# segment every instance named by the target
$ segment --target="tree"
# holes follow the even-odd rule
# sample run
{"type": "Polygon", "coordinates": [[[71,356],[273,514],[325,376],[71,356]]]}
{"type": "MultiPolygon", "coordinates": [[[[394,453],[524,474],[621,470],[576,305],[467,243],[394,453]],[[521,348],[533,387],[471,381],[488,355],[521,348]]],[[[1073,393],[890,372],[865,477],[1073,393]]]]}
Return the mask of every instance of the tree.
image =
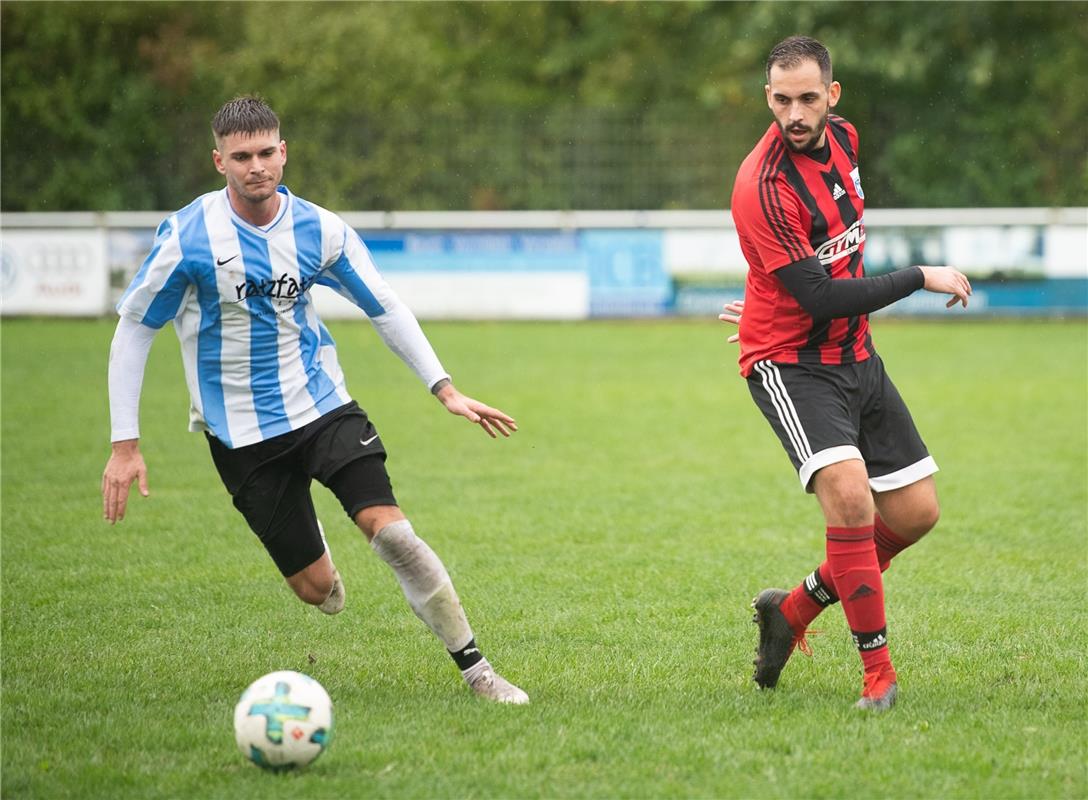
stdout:
{"type": "Polygon", "coordinates": [[[1088,150],[1083,130],[1088,104],[1081,77],[1088,73],[1088,3],[872,3],[328,2],[32,3],[10,0],[0,7],[4,210],[172,209],[222,182],[209,165],[209,119],[221,103],[237,94],[260,93],[281,113],[289,146],[288,181],[297,192],[339,209],[582,208],[724,208],[736,167],[771,121],[762,92],[766,53],[782,37],[803,30],[828,44],[845,91],[839,110],[860,128],[865,187],[874,206],[1088,205],[1088,150]]]}

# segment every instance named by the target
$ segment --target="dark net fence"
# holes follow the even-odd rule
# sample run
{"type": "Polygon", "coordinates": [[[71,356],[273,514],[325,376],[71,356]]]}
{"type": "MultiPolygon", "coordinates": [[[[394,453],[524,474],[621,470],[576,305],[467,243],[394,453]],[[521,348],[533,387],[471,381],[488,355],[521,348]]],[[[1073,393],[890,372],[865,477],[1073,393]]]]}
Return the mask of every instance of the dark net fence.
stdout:
{"type": "Polygon", "coordinates": [[[316,143],[329,137],[328,129],[300,130],[295,142],[309,163],[294,173],[334,206],[357,209],[476,210],[571,209],[679,209],[728,207],[733,174],[744,155],[754,144],[758,131],[739,135],[726,119],[690,113],[642,115],[616,111],[582,109],[542,114],[497,112],[475,117],[443,110],[342,121],[334,142],[316,143]],[[322,147],[358,152],[357,162],[348,175],[341,171],[319,177],[322,147]]]}

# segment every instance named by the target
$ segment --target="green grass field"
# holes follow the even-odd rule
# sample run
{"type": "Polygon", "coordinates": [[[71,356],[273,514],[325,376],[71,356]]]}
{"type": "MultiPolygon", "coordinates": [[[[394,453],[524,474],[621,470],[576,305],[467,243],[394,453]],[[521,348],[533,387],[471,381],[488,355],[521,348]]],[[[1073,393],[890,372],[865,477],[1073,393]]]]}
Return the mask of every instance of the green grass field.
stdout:
{"type": "Polygon", "coordinates": [[[349,595],[346,611],[331,619],[296,601],[221,489],[201,436],[186,433],[187,402],[175,335],[164,331],[152,352],[142,400],[143,449],[151,475],[151,498],[133,497],[127,520],[113,528],[101,520],[100,475],[109,450],[105,366],[112,322],[6,320],[2,330],[2,796],[14,798],[531,797],[1083,798],[1088,794],[1085,683],[1088,558],[1088,334],[1085,323],[958,323],[876,321],[874,338],[942,470],[937,477],[944,513],[937,529],[886,573],[889,631],[901,681],[900,705],[878,718],[854,711],[861,671],[838,607],[816,623],[815,658],[795,657],[774,692],[760,692],[750,679],[755,632],[747,602],[765,585],[791,586],[820,561],[824,534],[816,502],[800,491],[785,454],[752,403],[717,321],[560,324],[429,324],[428,333],[462,390],[513,413],[522,430],[510,441],[494,441],[441,409],[363,322],[332,325],[352,393],[375,419],[391,454],[388,464],[402,506],[451,571],[485,654],[533,697],[528,707],[499,707],[475,701],[438,643],[409,611],[390,572],[369,550],[330,494],[316,486],[318,506],[349,595]],[[305,671],[324,683],[335,703],[336,728],[331,750],[303,774],[268,775],[244,761],[233,743],[232,709],[245,685],[277,668],[305,671]]]}

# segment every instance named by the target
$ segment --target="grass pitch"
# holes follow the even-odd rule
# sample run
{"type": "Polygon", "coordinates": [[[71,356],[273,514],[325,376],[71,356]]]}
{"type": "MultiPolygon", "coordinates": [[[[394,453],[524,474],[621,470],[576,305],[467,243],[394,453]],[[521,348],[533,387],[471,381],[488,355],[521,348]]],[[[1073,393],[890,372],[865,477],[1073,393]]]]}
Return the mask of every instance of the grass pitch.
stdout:
{"type": "Polygon", "coordinates": [[[716,321],[564,324],[430,324],[425,327],[461,389],[518,417],[521,433],[497,443],[440,408],[363,322],[333,325],[350,390],[374,419],[391,453],[388,464],[401,505],[450,569],[486,655],[533,698],[530,707],[495,707],[473,699],[440,646],[409,611],[394,580],[323,488],[315,490],[333,553],[347,586],[347,609],[331,619],[295,600],[219,485],[201,436],[186,433],[187,403],[175,336],[166,330],[153,346],[142,402],[143,452],[150,468],[151,498],[133,497],[127,520],[113,528],[102,521],[98,482],[109,450],[105,366],[112,322],[9,320],[2,325],[2,793],[4,798],[531,797],[898,797],[1083,798],[1088,792],[1085,725],[1088,335],[1085,324],[876,322],[876,342],[939,465],[942,523],[924,542],[898,559],[886,577],[891,644],[901,678],[900,705],[880,718],[854,712],[861,671],[838,607],[818,620],[815,658],[794,657],[775,692],[760,692],[749,679],[756,632],[746,604],[765,585],[791,586],[820,561],[824,537],[816,502],[799,490],[787,458],[736,374],[735,351],[716,321]],[[267,775],[244,761],[233,743],[231,712],[241,690],[261,673],[297,669],[320,679],[335,701],[336,727],[330,751],[303,774],[267,775]]]}

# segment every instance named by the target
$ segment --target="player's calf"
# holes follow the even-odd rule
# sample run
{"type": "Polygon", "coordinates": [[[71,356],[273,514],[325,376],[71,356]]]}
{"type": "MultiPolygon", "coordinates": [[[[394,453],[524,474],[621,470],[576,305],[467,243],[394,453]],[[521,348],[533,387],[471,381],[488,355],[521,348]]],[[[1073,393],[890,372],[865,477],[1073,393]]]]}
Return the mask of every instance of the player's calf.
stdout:
{"type": "Polygon", "coordinates": [[[521,704],[528,702],[527,694],[495,673],[476,645],[472,631],[449,575],[438,556],[415,532],[407,519],[400,519],[381,528],[370,542],[374,550],[392,569],[411,608],[442,642],[462,673],[464,679],[477,695],[499,702],[521,704]]]}

